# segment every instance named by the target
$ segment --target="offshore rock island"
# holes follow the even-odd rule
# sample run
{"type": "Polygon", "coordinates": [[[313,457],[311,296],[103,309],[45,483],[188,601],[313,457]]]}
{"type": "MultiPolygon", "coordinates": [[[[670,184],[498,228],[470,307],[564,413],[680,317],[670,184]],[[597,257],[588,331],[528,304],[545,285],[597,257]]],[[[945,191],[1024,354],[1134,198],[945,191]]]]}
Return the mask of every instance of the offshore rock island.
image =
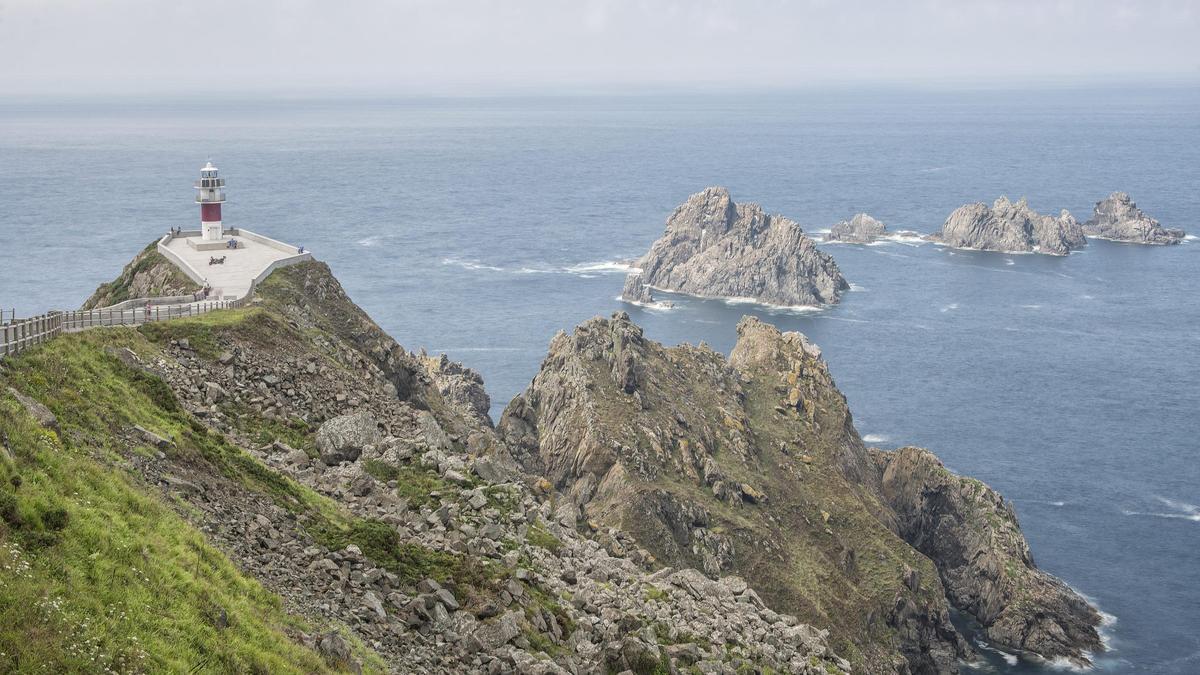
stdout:
{"type": "Polygon", "coordinates": [[[1083,229],[1069,212],[1063,210],[1058,217],[1040,214],[1032,210],[1024,199],[1014,203],[1006,197],[1000,197],[990,206],[982,202],[965,205],[952,212],[939,231],[925,238],[955,248],[1016,253],[1038,253],[1062,256],[1086,245],[1083,229]]]}
{"type": "Polygon", "coordinates": [[[653,302],[650,288],[702,297],[748,299],[765,304],[791,306],[819,306],[837,303],[849,286],[831,256],[822,252],[794,221],[779,215],[767,215],[758,204],[736,204],[726,188],[711,187],[691,196],[668,217],[664,233],[636,263],[640,271],[632,272],[622,297],[631,303],[653,302]]]}
{"type": "Polygon", "coordinates": [[[856,243],[871,243],[888,234],[887,229],[884,223],[865,213],[858,213],[848,220],[840,221],[832,226],[830,232],[826,235],[825,240],[831,242],[856,243]]]}
{"type": "Polygon", "coordinates": [[[1108,197],[1096,203],[1092,218],[1083,224],[1082,228],[1086,236],[1130,243],[1165,245],[1179,244],[1185,237],[1184,230],[1166,228],[1138,208],[1126,192],[1114,192],[1108,197]]]}

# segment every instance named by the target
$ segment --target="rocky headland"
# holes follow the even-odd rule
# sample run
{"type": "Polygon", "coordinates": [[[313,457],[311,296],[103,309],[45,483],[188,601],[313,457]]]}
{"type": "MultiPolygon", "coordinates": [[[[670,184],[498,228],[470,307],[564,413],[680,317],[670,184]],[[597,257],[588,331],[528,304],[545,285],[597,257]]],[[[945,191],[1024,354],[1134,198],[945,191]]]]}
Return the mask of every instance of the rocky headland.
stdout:
{"type": "Polygon", "coordinates": [[[1123,192],[1114,192],[1108,197],[1096,203],[1093,213],[1093,217],[1081,226],[1086,236],[1130,243],[1164,245],[1178,244],[1183,240],[1186,234],[1183,230],[1166,228],[1157,221],[1144,213],[1131,199],[1129,195],[1123,192]]]}
{"type": "Polygon", "coordinates": [[[711,187],[692,196],[668,217],[664,233],[636,263],[641,272],[632,272],[623,296],[627,301],[644,303],[652,301],[648,287],[702,297],[745,298],[772,305],[815,306],[837,303],[849,286],[831,257],[818,249],[797,223],[782,216],[766,214],[758,204],[736,204],[726,188],[711,187]]]}
{"type": "Polygon", "coordinates": [[[954,248],[1020,253],[1030,252],[1054,255],[1065,255],[1086,245],[1083,229],[1069,212],[1063,210],[1058,217],[1040,214],[1030,208],[1024,198],[1015,203],[1002,196],[990,206],[981,202],[965,205],[952,212],[938,232],[927,236],[928,240],[941,243],[954,248]]]}
{"type": "Polygon", "coordinates": [[[1035,566],[1010,504],[982,483],[947,472],[930,452],[913,448],[889,452],[866,448],[817,348],[800,333],[784,333],[751,317],[739,323],[737,343],[728,359],[703,345],[667,347],[647,339],[626,315],[620,313],[609,319],[595,319],[554,337],[540,371],[526,391],[509,403],[497,428],[523,470],[543,477],[560,493],[560,523],[595,532],[611,528],[627,533],[652,556],[651,564],[694,567],[713,577],[736,573],[773,609],[829,629],[832,649],[850,659],[856,672],[952,673],[973,651],[949,620],[951,607],[976,615],[993,644],[1006,649],[1084,664],[1099,647],[1099,614],[1073,591],[1035,566]]]}
{"type": "Polygon", "coordinates": [[[848,220],[843,220],[833,225],[825,238],[825,241],[849,243],[871,243],[888,234],[885,224],[865,213],[858,213],[848,220]]]}
{"type": "MultiPolygon", "coordinates": [[[[751,585],[731,574],[706,574],[684,565],[663,566],[628,533],[611,525],[580,526],[571,503],[542,477],[522,471],[484,413],[490,403],[478,374],[447,359],[405,351],[354,304],[324,264],[308,262],[274,272],[248,307],[131,328],[109,328],[66,335],[5,360],[0,373],[0,612],[0,671],[35,663],[54,672],[135,671],[479,673],[846,672],[850,666],[829,644],[827,630],[773,609],[751,585]]],[[[150,260],[132,277],[165,279],[167,262],[150,260]]]]}

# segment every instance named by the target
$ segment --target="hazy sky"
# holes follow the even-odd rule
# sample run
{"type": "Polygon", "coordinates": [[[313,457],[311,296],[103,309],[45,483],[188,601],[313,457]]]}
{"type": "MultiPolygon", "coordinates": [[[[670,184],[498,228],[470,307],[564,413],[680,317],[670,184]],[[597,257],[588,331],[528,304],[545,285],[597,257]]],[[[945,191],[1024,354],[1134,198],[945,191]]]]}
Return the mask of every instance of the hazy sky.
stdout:
{"type": "Polygon", "coordinates": [[[1200,79],[1200,0],[763,0],[458,0],[0,0],[0,93],[298,91],[344,88],[403,93],[678,85],[684,87],[774,86],[787,87],[836,82],[879,81],[988,84],[1053,80],[1134,80],[1142,77],[1200,79]]]}

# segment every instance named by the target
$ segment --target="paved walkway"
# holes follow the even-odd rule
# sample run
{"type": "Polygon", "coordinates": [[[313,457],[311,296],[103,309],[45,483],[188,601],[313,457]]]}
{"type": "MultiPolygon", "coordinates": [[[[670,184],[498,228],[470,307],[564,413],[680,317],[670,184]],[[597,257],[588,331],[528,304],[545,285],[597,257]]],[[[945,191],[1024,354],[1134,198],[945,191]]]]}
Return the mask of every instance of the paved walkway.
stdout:
{"type": "Polygon", "coordinates": [[[188,244],[188,240],[198,241],[199,237],[183,237],[171,238],[165,245],[171,252],[177,255],[208,281],[213,290],[213,297],[238,298],[246,296],[250,291],[253,280],[273,263],[297,256],[296,249],[286,250],[247,238],[235,236],[241,247],[237,249],[197,250],[188,244]],[[209,265],[210,258],[226,257],[224,264],[209,265]]]}

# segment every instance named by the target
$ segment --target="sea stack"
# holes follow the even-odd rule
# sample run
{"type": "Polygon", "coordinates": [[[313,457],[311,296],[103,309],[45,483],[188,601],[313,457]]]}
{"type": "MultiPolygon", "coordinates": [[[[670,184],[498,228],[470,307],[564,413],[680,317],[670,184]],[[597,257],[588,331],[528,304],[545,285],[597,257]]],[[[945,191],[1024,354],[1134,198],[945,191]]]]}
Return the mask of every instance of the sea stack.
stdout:
{"type": "Polygon", "coordinates": [[[1066,255],[1071,251],[1087,244],[1082,228],[1068,211],[1063,210],[1058,217],[1040,214],[1031,209],[1024,198],[1015,203],[1002,196],[990,206],[981,202],[965,205],[951,213],[939,232],[929,235],[927,239],[957,248],[1019,253],[1030,252],[1054,255],[1066,255]]]}
{"type": "MultiPolygon", "coordinates": [[[[664,233],[638,262],[642,284],[669,291],[703,297],[748,298],[765,304],[818,306],[836,303],[849,285],[830,256],[820,251],[797,223],[780,215],[768,215],[758,204],[733,202],[726,187],[711,187],[692,196],[667,219],[664,233]]],[[[629,301],[640,302],[639,297],[625,297],[629,301]]]]}
{"type": "Polygon", "coordinates": [[[1109,197],[1096,203],[1092,218],[1082,225],[1086,236],[1123,242],[1156,245],[1168,245],[1180,243],[1186,235],[1183,230],[1165,228],[1156,220],[1147,215],[1133,202],[1128,194],[1123,192],[1114,192],[1109,197]]]}
{"type": "Polygon", "coordinates": [[[865,213],[858,213],[849,220],[844,220],[833,225],[825,240],[831,242],[856,243],[870,243],[888,234],[886,227],[882,222],[865,213]]]}

